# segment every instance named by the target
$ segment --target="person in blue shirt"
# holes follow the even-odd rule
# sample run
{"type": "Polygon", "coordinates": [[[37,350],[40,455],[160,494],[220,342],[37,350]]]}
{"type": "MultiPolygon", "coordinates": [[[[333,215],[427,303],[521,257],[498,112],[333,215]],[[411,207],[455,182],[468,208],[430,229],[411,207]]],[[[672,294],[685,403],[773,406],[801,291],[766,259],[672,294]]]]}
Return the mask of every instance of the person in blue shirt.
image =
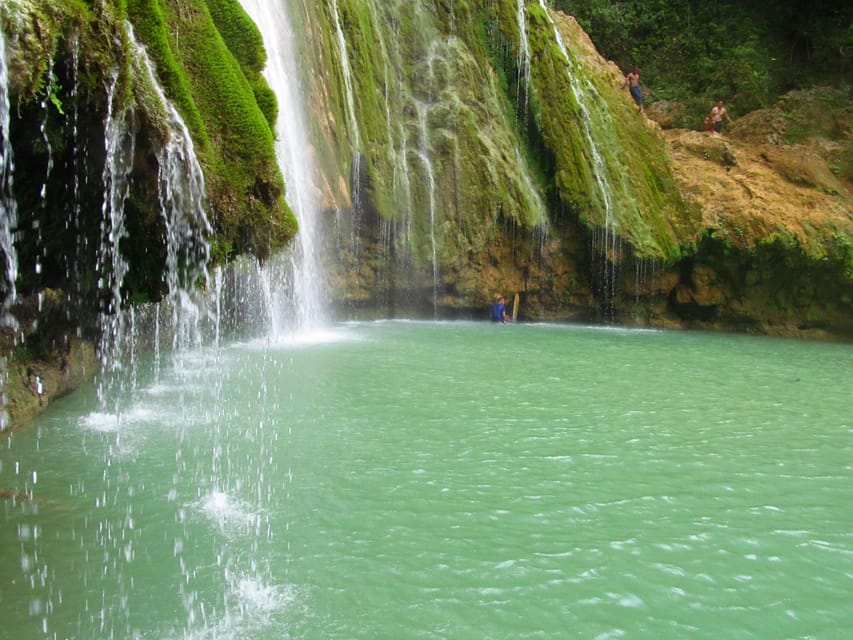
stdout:
{"type": "Polygon", "coordinates": [[[511,322],[511,320],[507,312],[504,297],[500,294],[496,294],[496,301],[492,307],[492,312],[491,316],[492,322],[506,323],[511,322]]]}

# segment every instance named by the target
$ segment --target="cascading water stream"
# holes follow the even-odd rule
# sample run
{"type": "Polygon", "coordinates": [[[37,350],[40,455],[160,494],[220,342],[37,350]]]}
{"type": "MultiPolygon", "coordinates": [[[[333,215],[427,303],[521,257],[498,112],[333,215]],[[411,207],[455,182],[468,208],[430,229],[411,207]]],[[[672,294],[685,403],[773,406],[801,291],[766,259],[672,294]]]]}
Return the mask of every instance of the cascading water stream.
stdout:
{"type": "MultiPolygon", "coordinates": [[[[613,299],[615,295],[616,267],[616,257],[619,247],[618,227],[613,208],[613,184],[608,166],[600,150],[594,131],[596,127],[584,88],[576,71],[574,61],[567,48],[558,27],[551,16],[545,0],[538,0],[553,28],[556,42],[566,62],[566,71],[572,92],[579,109],[584,133],[592,158],[593,172],[605,213],[603,242],[595,242],[599,247],[602,254],[602,269],[604,280],[602,291],[605,305],[611,315],[613,299]],[[608,257],[608,252],[615,255],[608,257]]],[[[593,95],[598,95],[593,91],[589,91],[593,95]]],[[[587,89],[591,88],[587,82],[587,89]]]]}
{"type": "MultiPolygon", "coordinates": [[[[40,128],[42,140],[47,157],[44,180],[40,192],[40,199],[43,207],[47,206],[48,187],[54,166],[53,149],[47,130],[50,114],[51,97],[55,90],[54,62],[51,60],[46,74],[47,82],[45,89],[45,94],[41,102],[41,107],[44,115],[40,128]]],[[[37,230],[36,246],[37,248],[34,267],[36,275],[42,272],[42,262],[45,257],[46,250],[42,245],[42,230],[39,226],[37,230]]]]}
{"type": "Polygon", "coordinates": [[[337,0],[332,0],[332,8],[341,69],[343,75],[346,98],[347,113],[352,134],[352,174],[351,178],[352,190],[353,224],[353,239],[354,255],[357,262],[359,253],[358,247],[360,235],[361,203],[361,135],[355,107],[355,99],[353,87],[352,73],[345,35],[341,24],[337,0]]]}
{"type": "MultiPolygon", "coordinates": [[[[384,36],[380,18],[377,12],[375,3],[370,2],[370,8],[374,31],[377,35],[384,66],[383,70],[385,107],[386,133],[389,143],[389,156],[393,158],[393,184],[392,188],[400,213],[402,233],[402,245],[408,248],[411,229],[412,196],[410,179],[406,157],[406,151],[408,144],[408,135],[402,111],[402,103],[406,94],[405,86],[398,77],[400,63],[393,60],[384,36]],[[397,105],[398,111],[392,114],[392,105],[397,105]]],[[[398,225],[396,217],[393,221],[382,221],[382,229],[383,245],[389,250],[398,225]]]]}
{"type": "Polygon", "coordinates": [[[417,101],[416,106],[418,115],[419,133],[419,144],[417,152],[426,173],[428,192],[428,203],[430,243],[433,278],[433,304],[434,316],[437,316],[437,310],[439,287],[439,278],[437,248],[437,242],[435,232],[435,211],[436,207],[435,180],[433,165],[429,153],[427,116],[428,112],[428,105],[417,101]]]}
{"type": "MultiPolygon", "coordinates": [[[[128,123],[133,115],[133,107],[129,104],[117,104],[116,97],[119,81],[119,72],[115,69],[106,89],[107,105],[104,125],[106,154],[102,177],[104,187],[101,215],[101,241],[98,251],[96,269],[99,279],[99,288],[108,294],[106,305],[99,315],[101,335],[98,349],[101,366],[98,394],[101,407],[106,410],[108,401],[115,402],[119,395],[114,387],[121,387],[125,381],[121,375],[124,360],[122,354],[125,338],[125,316],[122,312],[122,283],[129,269],[127,261],[120,251],[120,242],[126,237],[125,216],[125,204],[129,194],[129,177],[132,170],[135,142],[128,123]]],[[[119,416],[118,406],[114,406],[111,412],[119,416]]]]}
{"type": "MultiPolygon", "coordinates": [[[[339,52],[341,70],[343,75],[346,97],[347,110],[349,121],[353,136],[353,148],[354,153],[358,153],[361,145],[359,124],[356,114],[351,65],[350,65],[346,39],[341,23],[337,0],[333,0],[332,4],[336,38],[339,52]]],[[[354,171],[358,171],[357,166],[354,171]]]]}
{"type": "Polygon", "coordinates": [[[556,41],[561,52],[567,64],[566,71],[574,97],[580,111],[583,128],[592,156],[594,174],[605,210],[605,226],[609,228],[613,225],[612,200],[612,190],[607,166],[599,150],[597,142],[593,132],[593,119],[583,90],[579,79],[574,71],[574,64],[559,30],[550,14],[545,0],[539,0],[541,6],[545,12],[553,28],[556,41]]]}
{"type": "Polygon", "coordinates": [[[17,205],[13,191],[14,168],[13,155],[10,137],[10,121],[9,78],[5,35],[0,28],[0,251],[3,255],[4,265],[2,299],[2,308],[0,308],[0,326],[16,327],[16,323],[9,310],[17,297],[16,286],[18,271],[17,253],[14,244],[13,231],[17,224],[17,205]]]}
{"type": "Polygon", "coordinates": [[[128,29],[130,42],[140,67],[137,73],[148,80],[165,112],[166,138],[157,151],[158,169],[159,204],[166,231],[166,282],[172,314],[173,352],[180,355],[187,347],[200,347],[202,339],[199,329],[200,308],[193,300],[194,289],[198,283],[209,283],[210,276],[207,270],[210,254],[207,237],[213,232],[204,208],[205,191],[204,176],[187,126],[173,104],[166,96],[157,78],[153,64],[145,49],[136,42],[132,30],[128,29]]]}
{"type": "Polygon", "coordinates": [[[81,270],[84,263],[81,257],[82,249],[79,237],[80,223],[80,218],[82,210],[81,193],[83,182],[81,175],[86,164],[87,146],[81,143],[80,136],[79,74],[80,70],[80,50],[79,33],[75,32],[70,39],[69,44],[71,51],[71,74],[72,80],[70,94],[72,107],[71,118],[71,130],[73,149],[72,157],[67,168],[73,174],[72,201],[71,206],[72,214],[66,218],[65,228],[69,235],[78,236],[76,251],[68,260],[65,266],[67,280],[76,286],[75,293],[80,294],[82,281],[81,270]]]}
{"type": "MultiPolygon", "coordinates": [[[[14,167],[12,149],[10,138],[10,122],[9,79],[5,38],[4,32],[0,28],[0,251],[3,255],[5,269],[1,281],[0,298],[0,327],[6,327],[13,330],[17,329],[17,323],[10,310],[17,296],[16,287],[18,268],[17,254],[14,244],[13,230],[17,223],[17,206],[13,191],[13,179],[14,167]]],[[[0,399],[0,433],[6,428],[8,422],[5,393],[0,399]]],[[[0,363],[0,384],[5,384],[7,373],[6,361],[4,357],[0,363]]]]}
{"type": "Polygon", "coordinates": [[[527,30],[526,7],[526,0],[517,0],[517,21],[519,32],[520,43],[517,64],[519,71],[517,102],[523,100],[521,116],[522,116],[522,121],[526,121],[529,93],[529,89],[531,73],[531,56],[529,40],[527,30]]]}
{"type": "Polygon", "coordinates": [[[276,152],[287,190],[287,200],[299,224],[291,266],[293,277],[291,302],[280,298],[286,277],[277,278],[276,300],[270,314],[272,335],[281,335],[289,325],[294,330],[311,330],[325,323],[325,295],[322,269],[318,251],[320,238],[319,219],[320,206],[315,197],[315,167],[309,151],[311,147],[304,107],[303,91],[299,79],[300,72],[293,41],[294,37],[290,17],[284,2],[280,0],[241,0],[242,6],[261,31],[268,58],[264,75],[279,101],[279,115],[276,127],[276,152]],[[290,322],[285,322],[279,311],[284,308],[291,309],[290,322]]]}
{"type": "MultiPolygon", "coordinates": [[[[125,24],[129,63],[123,72],[115,71],[106,86],[108,112],[105,121],[101,246],[96,257],[99,286],[108,299],[100,314],[101,332],[99,355],[102,371],[97,389],[99,410],[81,419],[80,428],[100,433],[105,440],[100,484],[87,490],[96,496],[91,529],[85,526],[81,535],[90,537],[104,563],[92,574],[87,566],[81,580],[92,589],[102,589],[100,597],[85,596],[82,623],[98,630],[101,637],[133,637],[133,619],[141,613],[128,606],[135,586],[132,576],[140,537],[135,493],[141,489],[127,471],[129,441],[138,436],[132,428],[140,413],[140,397],[167,393],[159,378],[162,374],[186,389],[187,382],[208,374],[203,387],[203,405],[217,413],[223,382],[218,375],[220,352],[202,349],[202,329],[205,318],[214,321],[218,347],[221,280],[219,271],[213,279],[208,271],[210,226],[204,209],[205,189],[202,171],[187,127],[160,85],[156,70],[144,47],[136,41],[131,25],[125,24]],[[159,304],[127,307],[121,289],[130,266],[120,247],[127,236],[126,205],[131,192],[135,147],[133,126],[138,109],[144,109],[148,121],[158,123],[160,130],[152,138],[157,166],[158,203],[165,234],[165,281],[168,296],[159,304]],[[163,374],[160,367],[160,335],[171,337],[171,367],[163,374]],[[153,379],[142,367],[144,343],[153,336],[153,379]],[[134,86],[130,95],[145,96],[137,103],[132,99],[120,102],[118,96],[126,81],[134,86]],[[153,386],[142,387],[142,381],[153,381],[153,386]]],[[[180,511],[174,524],[173,560],[181,575],[179,591],[190,629],[204,616],[206,604],[198,599],[197,575],[202,571],[183,543],[189,536],[180,511]]],[[[184,414],[175,426],[175,467],[168,501],[178,500],[184,478],[190,475],[197,486],[207,477],[187,467],[185,444],[188,426],[197,419],[183,397],[174,402],[177,411],[184,414]]],[[[216,550],[226,572],[240,564],[226,545],[216,550]]],[[[220,443],[218,419],[207,436],[220,443]]]]}

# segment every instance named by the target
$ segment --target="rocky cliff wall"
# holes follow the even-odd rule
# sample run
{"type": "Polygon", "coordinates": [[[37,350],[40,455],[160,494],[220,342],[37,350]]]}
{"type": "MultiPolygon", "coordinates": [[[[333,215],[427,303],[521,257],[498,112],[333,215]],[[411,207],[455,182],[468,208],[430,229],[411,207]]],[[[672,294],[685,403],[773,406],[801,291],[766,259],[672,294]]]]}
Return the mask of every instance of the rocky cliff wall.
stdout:
{"type": "Polygon", "coordinates": [[[236,0],[67,0],[15,0],[0,3],[0,27],[4,35],[3,99],[10,105],[0,139],[2,167],[0,203],[4,241],[0,250],[6,269],[0,287],[3,303],[0,336],[10,420],[0,420],[0,428],[13,423],[95,373],[94,345],[104,340],[103,319],[130,305],[158,301],[169,295],[179,279],[186,286],[206,287],[204,267],[249,252],[263,258],[287,244],[297,226],[284,198],[284,187],[274,150],[275,98],[260,75],[266,61],[260,36],[236,0]]]}
{"type": "Polygon", "coordinates": [[[851,210],[849,185],[833,173],[833,157],[848,148],[850,129],[843,117],[831,117],[811,147],[791,145],[785,134],[765,141],[749,138],[758,114],[743,119],[720,137],[701,132],[662,132],[655,109],[639,114],[623,86],[623,72],[602,58],[573,19],[534,1],[380,3],[341,1],[299,4],[306,17],[307,66],[320,153],[327,177],[326,252],[333,294],[343,314],[483,317],[493,292],[521,292],[523,318],[596,321],[672,327],[691,327],[817,337],[851,336],[851,210]]]}

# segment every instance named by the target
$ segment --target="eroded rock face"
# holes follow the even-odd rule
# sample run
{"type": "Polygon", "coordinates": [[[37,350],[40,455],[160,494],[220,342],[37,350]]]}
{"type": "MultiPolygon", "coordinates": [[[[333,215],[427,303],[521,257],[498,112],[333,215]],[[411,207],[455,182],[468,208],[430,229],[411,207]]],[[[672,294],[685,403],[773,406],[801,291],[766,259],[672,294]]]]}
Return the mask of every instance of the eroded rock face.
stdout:
{"type": "Polygon", "coordinates": [[[823,88],[810,97],[804,92],[782,100],[777,108],[758,111],[738,120],[720,135],[698,131],[672,130],[663,132],[672,152],[675,177],[683,195],[701,211],[704,236],[698,243],[696,253],[681,265],[681,279],[670,300],[670,310],[683,317],[689,325],[710,328],[741,328],[758,332],[809,337],[850,337],[853,333],[853,253],[853,194],[849,180],[845,180],[844,155],[851,148],[850,107],[833,108],[833,101],[826,98],[823,88]],[[791,122],[811,122],[809,135],[791,136],[791,122]]]}
{"type": "Polygon", "coordinates": [[[680,130],[671,130],[664,133],[671,149],[676,177],[683,193],[701,209],[704,228],[728,239],[736,246],[753,247],[775,233],[794,236],[804,247],[819,255],[824,244],[839,235],[853,237],[853,222],[851,218],[851,193],[843,182],[829,170],[826,159],[817,153],[814,147],[805,145],[756,144],[740,140],[735,132],[731,136],[680,130]]]}
{"type": "Polygon", "coordinates": [[[99,367],[93,343],[77,335],[68,318],[74,311],[61,291],[45,290],[24,298],[14,309],[18,325],[16,330],[7,327],[0,330],[0,349],[6,356],[3,390],[5,394],[4,415],[0,424],[0,430],[12,429],[30,421],[55,399],[73,391],[94,377],[99,367]]]}

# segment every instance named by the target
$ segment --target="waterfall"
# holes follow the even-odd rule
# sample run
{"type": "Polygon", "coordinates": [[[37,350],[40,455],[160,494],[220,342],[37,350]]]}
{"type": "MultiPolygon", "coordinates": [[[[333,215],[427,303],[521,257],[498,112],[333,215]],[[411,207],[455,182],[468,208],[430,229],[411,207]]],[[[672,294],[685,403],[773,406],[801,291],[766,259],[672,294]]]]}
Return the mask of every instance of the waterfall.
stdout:
{"type": "Polygon", "coordinates": [[[78,239],[76,254],[69,257],[66,266],[66,277],[68,281],[75,284],[77,288],[76,294],[80,294],[81,282],[80,272],[84,262],[79,238],[80,218],[82,210],[81,199],[81,189],[83,185],[81,178],[86,162],[87,147],[81,143],[80,126],[79,91],[80,51],[79,33],[75,32],[70,39],[72,85],[70,93],[73,108],[71,122],[71,128],[73,147],[73,154],[70,163],[73,176],[73,195],[72,206],[73,214],[67,218],[65,229],[71,233],[77,233],[78,239]]]}
{"type": "Polygon", "coordinates": [[[593,133],[593,119],[580,81],[574,71],[573,59],[569,53],[559,30],[548,10],[545,0],[539,0],[540,4],[545,12],[553,28],[556,41],[567,65],[567,75],[573,95],[580,111],[583,128],[592,156],[594,174],[605,210],[605,227],[609,228],[613,225],[612,204],[612,189],[607,166],[600,151],[595,137],[593,133]]]}
{"type": "Polygon", "coordinates": [[[604,209],[605,218],[602,233],[594,233],[593,242],[593,250],[602,256],[602,271],[603,281],[601,289],[602,299],[607,315],[612,319],[616,280],[617,257],[621,250],[621,240],[618,236],[618,223],[614,214],[613,195],[614,190],[609,168],[601,152],[595,132],[602,128],[607,128],[602,120],[594,121],[591,109],[588,103],[587,94],[603,103],[601,98],[588,81],[583,85],[575,68],[575,63],[566,46],[560,32],[549,11],[545,0],[538,0],[552,26],[557,44],[567,64],[566,71],[572,92],[579,109],[584,133],[592,158],[592,169],[604,209]]]}
{"type": "MultiPolygon", "coordinates": [[[[346,96],[347,111],[353,136],[353,148],[354,153],[358,153],[361,145],[358,121],[356,114],[352,78],[352,73],[348,55],[346,39],[341,24],[337,0],[332,0],[333,13],[337,43],[339,51],[341,70],[343,74],[346,96]]],[[[359,170],[356,165],[355,171],[359,170]]]]}
{"type": "MultiPolygon", "coordinates": [[[[405,91],[402,83],[396,75],[399,71],[400,63],[394,63],[384,37],[379,17],[376,12],[375,4],[371,3],[370,8],[374,31],[377,35],[384,66],[383,70],[386,130],[389,143],[389,157],[393,158],[393,175],[392,192],[397,203],[403,223],[402,245],[408,247],[411,228],[412,195],[410,178],[406,158],[406,151],[408,144],[408,136],[401,105],[405,91]],[[394,86],[396,95],[392,95],[392,71],[396,82],[394,86]],[[399,112],[392,114],[392,105],[398,105],[399,112]],[[399,137],[399,144],[395,144],[395,129],[399,137]]],[[[385,225],[388,247],[392,241],[394,225],[385,225]]]]}
{"type": "Polygon", "coordinates": [[[198,331],[198,307],[192,299],[192,293],[198,282],[207,283],[211,280],[207,270],[210,251],[207,237],[213,232],[204,208],[205,189],[203,172],[196,155],[190,134],[184,121],[159,84],[153,64],[145,49],[136,42],[129,27],[130,41],[141,67],[138,72],[148,80],[166,113],[166,138],[157,151],[158,169],[159,204],[166,231],[166,281],[173,322],[173,350],[178,353],[191,344],[199,345],[202,339],[198,331]]]}
{"type": "Polygon", "coordinates": [[[109,393],[114,385],[122,386],[122,350],[125,337],[125,317],[122,312],[122,299],[121,286],[130,266],[120,250],[120,242],[127,234],[125,226],[125,203],[128,197],[135,144],[128,122],[133,117],[133,106],[116,104],[116,94],[119,83],[119,73],[116,68],[108,81],[107,92],[107,107],[104,125],[106,154],[102,177],[104,187],[101,214],[101,237],[96,266],[99,289],[108,293],[107,301],[98,318],[101,334],[98,351],[101,364],[101,379],[98,385],[98,397],[101,405],[105,410],[108,397],[118,397],[117,393],[109,393]]]}
{"type": "Polygon", "coordinates": [[[3,255],[5,270],[3,275],[2,308],[0,308],[0,326],[16,327],[16,323],[9,310],[17,297],[16,288],[18,269],[17,253],[15,248],[13,231],[17,224],[17,206],[13,191],[14,164],[10,135],[10,122],[9,77],[5,36],[0,28],[0,251],[3,255]]]}
{"type": "MultiPolygon", "coordinates": [[[[40,196],[42,207],[47,207],[48,186],[54,166],[53,149],[47,130],[50,114],[51,97],[55,90],[54,62],[51,58],[47,72],[47,85],[44,90],[45,94],[42,99],[41,106],[43,117],[40,127],[40,131],[47,158],[44,180],[40,192],[40,196]]],[[[36,252],[34,268],[36,274],[40,274],[42,270],[42,260],[46,255],[46,250],[42,245],[42,230],[40,226],[37,230],[36,245],[36,252]]]]}
{"type": "Polygon", "coordinates": [[[517,100],[520,102],[522,98],[521,93],[524,92],[523,99],[522,120],[526,122],[526,117],[528,105],[529,88],[531,72],[531,57],[529,40],[527,31],[526,14],[526,0],[517,0],[517,21],[519,32],[520,44],[517,63],[519,75],[518,82],[517,100]]]}
{"type": "Polygon", "coordinates": [[[437,308],[439,284],[439,279],[437,253],[437,243],[435,233],[435,210],[436,206],[435,179],[432,162],[429,155],[427,118],[428,106],[420,102],[416,103],[418,116],[419,130],[419,144],[417,152],[426,173],[428,190],[428,208],[430,229],[429,233],[433,276],[433,305],[434,315],[437,316],[437,308]]]}
{"type": "MultiPolygon", "coordinates": [[[[325,320],[323,274],[318,253],[320,204],[316,201],[315,170],[304,107],[306,103],[299,79],[300,69],[294,45],[294,33],[284,0],[240,0],[244,9],[260,29],[268,56],[265,78],[275,93],[279,103],[276,142],[276,152],[287,190],[287,200],[300,225],[290,266],[293,274],[292,291],[294,301],[276,300],[275,304],[288,306],[293,309],[291,325],[296,330],[307,330],[322,324],[325,320]]],[[[279,264],[284,256],[279,256],[266,268],[275,269],[277,274],[287,270],[279,264]]],[[[286,328],[275,323],[271,328],[273,335],[279,334],[286,328]]],[[[285,276],[280,274],[277,279],[284,285],[285,276]]]]}
{"type": "MultiPolygon", "coordinates": [[[[16,298],[16,285],[18,266],[13,231],[17,223],[17,207],[13,192],[13,161],[10,137],[10,104],[8,91],[9,79],[4,31],[0,27],[0,247],[5,265],[0,294],[0,328],[7,327],[12,330],[17,330],[17,323],[10,309],[16,298]]],[[[8,423],[8,416],[6,412],[6,398],[4,393],[0,399],[0,432],[4,431],[8,423]]],[[[5,385],[7,373],[6,357],[0,357],[0,386],[5,385]]]]}
{"type": "Polygon", "coordinates": [[[347,113],[352,134],[352,172],[351,181],[352,187],[353,227],[352,231],[353,245],[353,251],[356,261],[358,262],[361,214],[361,158],[360,153],[361,143],[359,126],[355,108],[355,102],[351,69],[345,36],[341,24],[337,0],[332,1],[332,11],[340,60],[340,67],[343,75],[347,109],[347,113]]]}
{"type": "MultiPolygon", "coordinates": [[[[163,124],[162,138],[155,151],[158,168],[157,184],[160,213],[165,231],[166,256],[165,281],[167,289],[166,306],[171,313],[171,322],[167,325],[172,341],[172,354],[179,359],[187,349],[200,346],[202,310],[197,286],[209,284],[210,277],[207,271],[209,248],[207,237],[212,231],[204,207],[205,190],[203,174],[186,124],[161,87],[153,63],[142,45],[137,42],[130,24],[125,24],[130,49],[131,73],[140,93],[152,92],[157,102],[149,107],[160,111],[155,119],[163,124]]],[[[99,354],[101,369],[98,392],[101,407],[120,417],[121,406],[106,406],[120,397],[122,390],[134,389],[137,344],[143,312],[125,308],[122,286],[130,267],[119,246],[126,237],[126,204],[130,194],[135,146],[131,124],[136,116],[134,103],[117,104],[116,94],[120,83],[120,74],[116,69],[107,86],[107,115],[104,123],[106,159],[102,174],[104,187],[102,207],[101,236],[96,269],[99,276],[99,288],[107,294],[107,301],[99,316],[100,331],[99,354]]],[[[161,331],[159,304],[150,311],[156,315],[154,328],[158,338],[161,331]]]]}

